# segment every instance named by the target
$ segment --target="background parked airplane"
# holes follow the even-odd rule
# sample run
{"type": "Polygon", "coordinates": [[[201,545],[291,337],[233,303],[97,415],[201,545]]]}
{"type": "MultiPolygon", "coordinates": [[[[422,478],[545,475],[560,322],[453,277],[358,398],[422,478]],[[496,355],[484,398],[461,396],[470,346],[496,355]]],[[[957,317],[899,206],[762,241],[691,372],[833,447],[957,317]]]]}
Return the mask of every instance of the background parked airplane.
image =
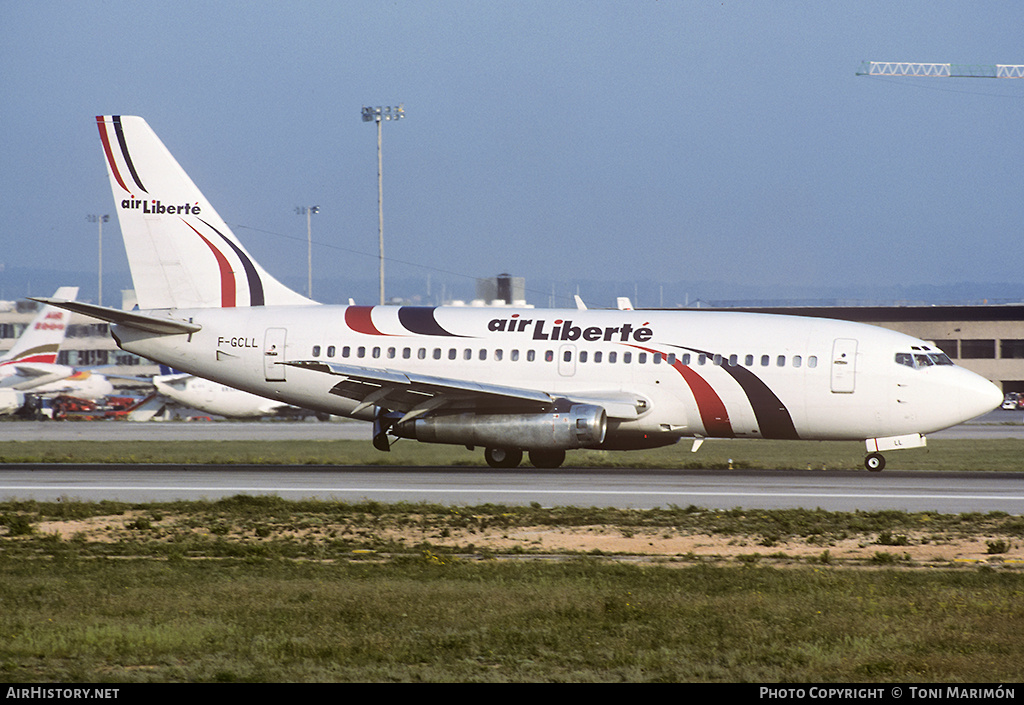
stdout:
{"type": "MultiPolygon", "coordinates": [[[[0,414],[12,413],[21,407],[24,402],[24,392],[28,390],[35,391],[46,384],[67,378],[75,373],[75,368],[56,363],[60,347],[64,340],[71,312],[51,305],[44,305],[8,352],[0,358],[0,414]]],[[[60,299],[75,299],[79,287],[59,287],[53,297],[60,299]]]]}
{"type": "Polygon", "coordinates": [[[161,365],[161,374],[153,376],[152,382],[159,394],[183,408],[196,410],[228,418],[259,418],[271,416],[301,416],[310,413],[293,406],[250,393],[190,374],[176,371],[161,365]]]}

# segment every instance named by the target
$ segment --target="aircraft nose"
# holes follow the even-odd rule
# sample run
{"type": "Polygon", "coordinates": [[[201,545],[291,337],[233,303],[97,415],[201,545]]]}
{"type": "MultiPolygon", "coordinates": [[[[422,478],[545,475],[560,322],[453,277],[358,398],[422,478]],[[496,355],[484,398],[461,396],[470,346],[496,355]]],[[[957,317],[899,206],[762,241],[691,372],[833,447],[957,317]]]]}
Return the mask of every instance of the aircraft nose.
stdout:
{"type": "Polygon", "coordinates": [[[1003,393],[998,387],[986,379],[969,371],[962,370],[966,373],[958,386],[958,403],[961,415],[964,421],[969,420],[998,408],[1003,400],[1003,393]]]}

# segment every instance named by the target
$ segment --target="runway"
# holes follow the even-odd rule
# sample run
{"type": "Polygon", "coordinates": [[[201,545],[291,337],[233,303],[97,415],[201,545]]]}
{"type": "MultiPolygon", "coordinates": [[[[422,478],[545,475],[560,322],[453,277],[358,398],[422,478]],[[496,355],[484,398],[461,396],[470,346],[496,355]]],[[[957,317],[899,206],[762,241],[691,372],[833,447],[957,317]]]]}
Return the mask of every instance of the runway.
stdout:
{"type": "MultiPolygon", "coordinates": [[[[816,471],[595,469],[540,470],[524,466],[513,471],[476,468],[433,467],[265,466],[94,465],[82,467],[25,464],[0,468],[0,499],[154,502],[221,498],[238,494],[275,495],[290,499],[316,499],[341,501],[424,502],[463,506],[489,503],[644,508],[690,505],[718,509],[820,508],[828,511],[879,510],[1024,513],[1024,473],[965,473],[816,471]]],[[[0,440],[183,440],[271,440],[342,438],[369,441],[369,424],[354,422],[218,422],[196,423],[56,422],[11,422],[0,424],[0,440]]],[[[980,419],[931,436],[946,438],[1024,437],[1024,424],[1015,422],[1022,413],[997,411],[980,419]]]]}
{"type": "Polygon", "coordinates": [[[237,494],[275,495],[290,499],[314,499],[340,501],[425,502],[456,506],[494,504],[638,508],[693,506],[722,509],[743,508],[755,509],[818,508],[830,511],[878,510],[931,511],[949,513],[1001,511],[1019,515],[1024,509],[1024,474],[887,472],[878,474],[846,471],[717,471],[713,470],[577,469],[503,471],[445,467],[423,468],[256,466],[108,466],[12,465],[0,470],[0,498],[11,499],[153,502],[180,500],[216,499],[237,494]]]}

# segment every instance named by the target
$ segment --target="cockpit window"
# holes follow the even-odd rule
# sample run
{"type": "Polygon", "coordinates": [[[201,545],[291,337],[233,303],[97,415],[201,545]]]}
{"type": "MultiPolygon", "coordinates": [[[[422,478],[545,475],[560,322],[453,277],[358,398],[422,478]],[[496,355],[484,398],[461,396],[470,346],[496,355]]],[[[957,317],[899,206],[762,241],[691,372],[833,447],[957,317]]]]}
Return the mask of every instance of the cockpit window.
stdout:
{"type": "Polygon", "coordinates": [[[895,363],[903,365],[916,369],[939,365],[952,365],[954,364],[946,354],[942,353],[895,353],[895,363]]]}

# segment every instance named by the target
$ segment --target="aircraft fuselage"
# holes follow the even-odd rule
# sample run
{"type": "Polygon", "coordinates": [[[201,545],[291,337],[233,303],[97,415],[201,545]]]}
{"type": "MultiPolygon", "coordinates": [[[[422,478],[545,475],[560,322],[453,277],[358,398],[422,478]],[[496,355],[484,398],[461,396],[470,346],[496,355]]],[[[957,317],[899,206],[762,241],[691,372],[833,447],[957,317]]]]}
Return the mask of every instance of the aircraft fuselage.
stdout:
{"type": "Polygon", "coordinates": [[[112,326],[121,348],[190,373],[289,404],[329,413],[373,419],[374,409],[331,391],[341,377],[281,363],[321,361],[379,370],[398,370],[469,382],[495,382],[582,400],[615,396],[626,401],[626,413],[610,412],[605,444],[611,447],[641,447],[671,443],[683,437],[767,438],[857,440],[932,432],[964,421],[997,406],[998,390],[989,382],[949,362],[933,345],[902,334],[863,324],[819,318],[728,312],[369,306],[251,307],[174,310],[174,317],[203,327],[192,334],[155,335],[124,326],[112,326]]]}

